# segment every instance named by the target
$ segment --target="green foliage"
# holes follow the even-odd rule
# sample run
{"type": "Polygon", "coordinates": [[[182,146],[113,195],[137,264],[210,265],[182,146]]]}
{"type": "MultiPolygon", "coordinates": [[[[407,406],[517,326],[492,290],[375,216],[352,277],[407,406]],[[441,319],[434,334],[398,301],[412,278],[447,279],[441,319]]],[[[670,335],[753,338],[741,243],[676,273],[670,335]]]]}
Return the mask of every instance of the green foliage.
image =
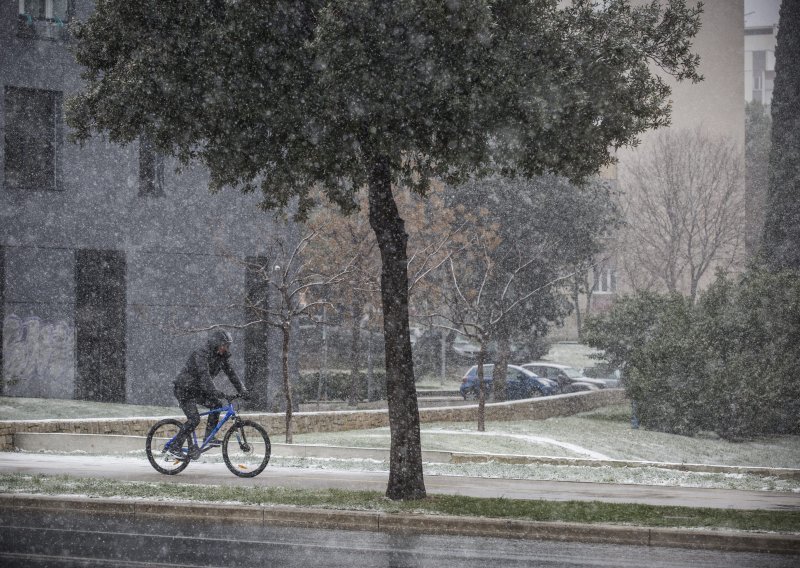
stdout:
{"type": "MultiPolygon", "coordinates": [[[[449,209],[455,211],[454,222],[470,242],[466,246],[457,240],[451,270],[465,296],[455,295],[453,312],[468,311],[467,321],[481,327],[487,343],[505,338],[530,352],[537,351],[536,339],[546,335],[551,325],[560,323],[572,308],[563,291],[564,275],[573,271],[575,266],[590,263],[592,258],[602,251],[601,235],[618,225],[619,213],[614,205],[609,187],[600,180],[578,187],[561,177],[546,175],[527,180],[493,177],[447,189],[443,200],[449,209]],[[466,297],[472,298],[469,308],[463,305],[466,297]]],[[[520,354],[514,354],[518,361],[537,358],[520,354]]],[[[496,353],[488,353],[489,359],[497,362],[496,353]]]]}
{"type": "Polygon", "coordinates": [[[793,271],[774,274],[752,271],[736,283],[720,275],[696,306],[678,295],[664,296],[644,293],[621,299],[607,316],[590,320],[586,329],[586,343],[603,350],[612,363],[624,367],[624,384],[636,407],[641,423],[646,427],[672,433],[691,435],[700,430],[712,430],[725,439],[738,439],[751,436],[800,432],[800,359],[800,280],[793,271]]]}
{"type": "Polygon", "coordinates": [[[613,160],[609,149],[631,144],[643,132],[669,123],[669,86],[653,66],[678,79],[701,80],[691,42],[698,30],[701,7],[687,7],[685,0],[655,1],[633,8],[628,0],[607,0],[599,10],[595,1],[578,0],[560,8],[558,0],[431,2],[427,0],[318,0],[307,2],[209,0],[205,2],[100,0],[88,21],[76,27],[75,59],[85,67],[86,90],[67,102],[67,118],[80,140],[99,130],[117,142],[131,142],[145,132],[160,149],[188,161],[196,158],[210,168],[212,189],[231,186],[250,191],[261,188],[264,208],[282,207],[299,195],[301,214],[313,204],[309,189],[316,184],[329,199],[348,211],[355,208],[354,192],[367,183],[377,157],[387,158],[393,181],[424,194],[433,176],[452,182],[487,173],[538,175],[549,171],[577,179],[591,175],[613,160]]]}
{"type": "Polygon", "coordinates": [[[777,41],[775,52],[775,69],[776,73],[771,107],[772,117],[771,147],[769,165],[769,189],[764,230],[763,250],[768,266],[774,270],[788,269],[799,270],[800,266],[800,187],[800,130],[797,125],[800,120],[800,60],[797,56],[800,51],[800,2],[783,1],[780,8],[777,41]]]}
{"type": "MultiPolygon", "coordinates": [[[[349,371],[342,371],[334,370],[327,373],[323,385],[323,396],[328,400],[348,400],[351,387],[351,376],[349,371]]],[[[293,393],[297,398],[298,404],[318,399],[319,377],[319,372],[302,372],[297,383],[293,387],[293,393]]],[[[378,399],[386,399],[386,387],[385,370],[381,369],[373,370],[375,392],[378,399]]],[[[358,400],[367,400],[367,379],[365,373],[359,373],[357,394],[358,400]]]]}

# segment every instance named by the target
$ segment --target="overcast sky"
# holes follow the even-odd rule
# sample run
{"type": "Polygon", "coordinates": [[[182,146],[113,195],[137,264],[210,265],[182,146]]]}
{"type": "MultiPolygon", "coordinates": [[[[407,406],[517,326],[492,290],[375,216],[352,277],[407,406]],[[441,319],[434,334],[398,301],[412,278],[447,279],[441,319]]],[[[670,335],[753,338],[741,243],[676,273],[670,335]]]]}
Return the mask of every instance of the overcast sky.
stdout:
{"type": "Polygon", "coordinates": [[[744,0],[745,26],[748,27],[770,25],[778,23],[778,13],[781,0],[744,0]]]}

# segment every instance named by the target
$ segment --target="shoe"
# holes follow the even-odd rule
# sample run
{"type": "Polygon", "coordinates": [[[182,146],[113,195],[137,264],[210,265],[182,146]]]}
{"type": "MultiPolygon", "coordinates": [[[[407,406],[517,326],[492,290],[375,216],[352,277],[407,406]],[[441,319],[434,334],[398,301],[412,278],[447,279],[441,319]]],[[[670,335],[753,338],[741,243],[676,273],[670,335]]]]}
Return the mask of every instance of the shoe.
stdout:
{"type": "Polygon", "coordinates": [[[215,438],[213,438],[206,444],[208,448],[216,448],[221,447],[222,443],[219,439],[215,438]]]}
{"type": "Polygon", "coordinates": [[[183,452],[181,448],[177,447],[170,447],[167,451],[168,454],[176,458],[181,460],[185,460],[188,458],[187,454],[183,452]]]}

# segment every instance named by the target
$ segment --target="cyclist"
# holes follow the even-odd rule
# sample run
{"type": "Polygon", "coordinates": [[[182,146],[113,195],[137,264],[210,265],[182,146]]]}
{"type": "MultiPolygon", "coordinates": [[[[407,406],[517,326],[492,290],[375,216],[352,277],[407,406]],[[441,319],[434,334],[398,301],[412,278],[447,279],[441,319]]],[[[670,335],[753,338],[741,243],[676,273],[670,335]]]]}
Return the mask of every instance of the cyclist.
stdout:
{"type": "MultiPolygon", "coordinates": [[[[248,398],[248,393],[229,362],[231,356],[230,347],[234,340],[229,332],[222,330],[214,330],[210,335],[205,345],[194,350],[190,355],[186,364],[174,382],[174,392],[181,408],[186,415],[187,419],[174,443],[172,453],[184,457],[180,451],[183,441],[188,438],[190,454],[194,459],[200,454],[195,446],[191,434],[201,421],[197,404],[210,408],[218,408],[224,405],[224,393],[217,390],[212,380],[222,370],[244,400],[248,398]]],[[[219,421],[219,413],[213,413],[208,416],[204,441],[211,433],[219,421]]],[[[217,447],[222,444],[215,438],[209,442],[209,447],[217,447]]]]}

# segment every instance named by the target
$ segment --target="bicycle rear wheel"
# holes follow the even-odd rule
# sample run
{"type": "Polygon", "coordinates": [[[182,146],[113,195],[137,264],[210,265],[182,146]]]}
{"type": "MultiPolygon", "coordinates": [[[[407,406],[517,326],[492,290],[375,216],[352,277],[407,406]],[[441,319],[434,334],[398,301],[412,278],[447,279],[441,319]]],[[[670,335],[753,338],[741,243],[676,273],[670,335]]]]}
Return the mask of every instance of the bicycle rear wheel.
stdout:
{"type": "Polygon", "coordinates": [[[256,476],[264,470],[271,456],[271,443],[266,430],[258,423],[246,420],[236,422],[227,432],[222,443],[222,453],[225,464],[232,473],[238,476],[247,478],[256,476]]]}
{"type": "Polygon", "coordinates": [[[146,453],[149,461],[153,468],[164,475],[175,475],[184,470],[189,465],[188,448],[188,440],[184,440],[182,452],[186,457],[182,459],[170,453],[172,439],[176,437],[183,425],[180,421],[173,419],[164,419],[155,424],[148,433],[146,441],[146,453]]]}

